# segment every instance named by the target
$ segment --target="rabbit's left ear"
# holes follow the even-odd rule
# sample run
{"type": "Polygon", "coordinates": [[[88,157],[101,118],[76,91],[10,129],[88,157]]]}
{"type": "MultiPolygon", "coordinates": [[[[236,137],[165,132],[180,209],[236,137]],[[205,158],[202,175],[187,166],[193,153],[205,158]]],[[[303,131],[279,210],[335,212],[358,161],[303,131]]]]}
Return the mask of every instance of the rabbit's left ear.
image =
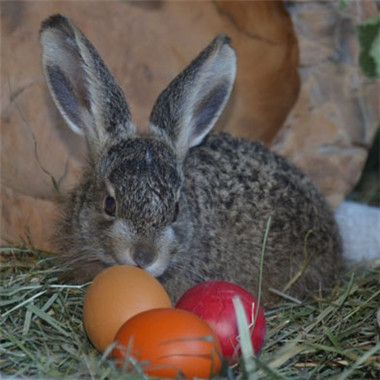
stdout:
{"type": "Polygon", "coordinates": [[[189,148],[199,144],[213,127],[221,113],[230,95],[235,78],[236,68],[236,58],[234,50],[229,45],[230,39],[223,34],[214,39],[212,43],[180,74],[174,79],[158,98],[150,117],[150,128],[153,133],[165,133],[173,142],[176,148],[178,159],[183,160],[189,148]]]}
{"type": "Polygon", "coordinates": [[[102,150],[104,145],[134,133],[135,128],[130,121],[131,115],[124,94],[93,46],[75,24],[69,19],[61,15],[54,15],[43,21],[40,33],[40,39],[43,50],[42,55],[42,61],[44,73],[51,94],[59,110],[72,130],[85,136],[92,156],[102,150]]]}

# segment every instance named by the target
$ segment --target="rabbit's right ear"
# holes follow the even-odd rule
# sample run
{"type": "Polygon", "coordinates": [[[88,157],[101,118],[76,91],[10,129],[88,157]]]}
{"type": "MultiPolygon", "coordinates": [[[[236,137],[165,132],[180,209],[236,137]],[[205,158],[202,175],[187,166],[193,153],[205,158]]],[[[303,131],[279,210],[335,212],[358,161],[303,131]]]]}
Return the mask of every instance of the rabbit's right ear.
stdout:
{"type": "Polygon", "coordinates": [[[236,68],[236,58],[234,50],[229,45],[230,38],[224,35],[218,35],[183,72],[178,75],[160,95],[152,111],[150,119],[150,128],[152,133],[165,134],[171,139],[176,148],[178,159],[183,160],[189,148],[199,144],[212,128],[220,115],[230,95],[235,78],[236,68]]]}
{"type": "Polygon", "coordinates": [[[104,146],[107,142],[125,137],[135,132],[135,128],[131,121],[130,111],[122,91],[93,46],[74,23],[69,19],[61,15],[54,15],[45,20],[42,24],[40,35],[40,39],[43,50],[42,55],[43,70],[48,86],[56,105],[70,127],[73,131],[86,136],[91,156],[96,155],[104,146]]]}

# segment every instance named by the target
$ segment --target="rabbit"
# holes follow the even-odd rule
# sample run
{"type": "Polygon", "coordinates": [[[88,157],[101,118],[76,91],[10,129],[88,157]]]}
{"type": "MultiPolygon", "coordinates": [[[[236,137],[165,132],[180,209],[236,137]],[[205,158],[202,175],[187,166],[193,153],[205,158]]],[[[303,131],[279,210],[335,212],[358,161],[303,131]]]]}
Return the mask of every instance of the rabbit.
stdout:
{"type": "Polygon", "coordinates": [[[330,289],[339,275],[342,261],[342,243],[333,212],[320,192],[308,177],[284,158],[273,153],[260,143],[253,142],[224,133],[210,133],[224,108],[232,90],[236,71],[236,55],[226,35],[219,35],[177,76],[159,96],[151,112],[148,132],[139,132],[131,120],[131,113],[123,92],[88,39],[70,19],[62,15],[54,15],[43,21],[40,33],[43,71],[48,88],[57,107],[70,128],[85,137],[88,149],[88,163],[79,182],[68,194],[62,206],[62,214],[57,225],[57,248],[64,263],[77,281],[86,282],[106,267],[114,265],[133,265],[145,270],[161,282],[174,302],[189,288],[203,281],[224,280],[240,285],[257,297],[260,291],[262,305],[272,307],[280,300],[277,290],[302,300],[322,290],[330,289]],[[262,285],[259,289],[261,263],[262,267],[262,285]],[[261,260],[265,235],[264,256],[261,260]]]}

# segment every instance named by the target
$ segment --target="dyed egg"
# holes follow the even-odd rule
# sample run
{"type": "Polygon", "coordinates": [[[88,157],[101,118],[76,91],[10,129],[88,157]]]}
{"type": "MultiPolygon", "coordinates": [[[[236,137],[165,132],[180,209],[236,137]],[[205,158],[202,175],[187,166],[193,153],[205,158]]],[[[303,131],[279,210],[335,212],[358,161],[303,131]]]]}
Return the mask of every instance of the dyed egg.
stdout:
{"type": "Polygon", "coordinates": [[[143,311],[158,308],[171,308],[171,303],[170,298],[160,283],[153,277],[143,270],[132,266],[115,266],[109,268],[97,275],[88,289],[84,302],[83,313],[84,325],[89,338],[95,347],[100,351],[104,351],[108,345],[112,343],[119,328],[131,317],[143,311]]]}
{"type": "Polygon", "coordinates": [[[236,314],[233,302],[234,297],[239,296],[242,302],[250,329],[253,348],[256,355],[261,351],[266,335],[266,323],[264,313],[254,297],[247,291],[241,287],[225,281],[209,281],[197,285],[190,289],[181,297],[176,306],[178,308],[189,311],[197,315],[208,323],[214,331],[220,341],[222,349],[223,357],[231,362],[235,362],[240,357],[241,353],[238,336],[239,336],[237,322],[236,314]],[[253,324],[257,312],[257,319],[253,330],[253,324]]]}
{"type": "Polygon", "coordinates": [[[170,309],[159,309],[147,311],[139,314],[130,319],[121,327],[116,336],[116,346],[111,355],[116,360],[118,366],[129,366],[124,362],[130,355],[139,362],[146,375],[168,378],[176,378],[181,375],[187,378],[208,378],[219,373],[221,366],[221,348],[217,337],[206,322],[190,312],[172,308],[170,309]]]}

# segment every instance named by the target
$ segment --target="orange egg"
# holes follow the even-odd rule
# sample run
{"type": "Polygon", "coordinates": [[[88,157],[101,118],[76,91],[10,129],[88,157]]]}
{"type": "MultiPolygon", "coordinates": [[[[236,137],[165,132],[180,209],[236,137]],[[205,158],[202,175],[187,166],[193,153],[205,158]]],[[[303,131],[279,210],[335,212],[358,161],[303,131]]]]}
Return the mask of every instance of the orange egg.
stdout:
{"type": "Polygon", "coordinates": [[[116,334],[116,341],[117,345],[113,350],[111,356],[117,360],[117,366],[122,367],[127,357],[131,356],[138,361],[147,375],[170,378],[176,378],[180,375],[190,378],[208,378],[219,373],[221,366],[221,347],[217,337],[207,323],[194,314],[183,310],[170,308],[172,309],[159,309],[142,312],[126,322],[116,334]]]}
{"type": "Polygon", "coordinates": [[[107,269],[96,276],[93,282],[90,286],[85,297],[83,311],[83,316],[85,328],[89,338],[95,347],[100,351],[104,351],[108,345],[112,343],[119,328],[131,317],[143,311],[158,308],[171,308],[171,303],[170,298],[160,283],[153,277],[143,270],[132,266],[115,266],[107,269]]]}

